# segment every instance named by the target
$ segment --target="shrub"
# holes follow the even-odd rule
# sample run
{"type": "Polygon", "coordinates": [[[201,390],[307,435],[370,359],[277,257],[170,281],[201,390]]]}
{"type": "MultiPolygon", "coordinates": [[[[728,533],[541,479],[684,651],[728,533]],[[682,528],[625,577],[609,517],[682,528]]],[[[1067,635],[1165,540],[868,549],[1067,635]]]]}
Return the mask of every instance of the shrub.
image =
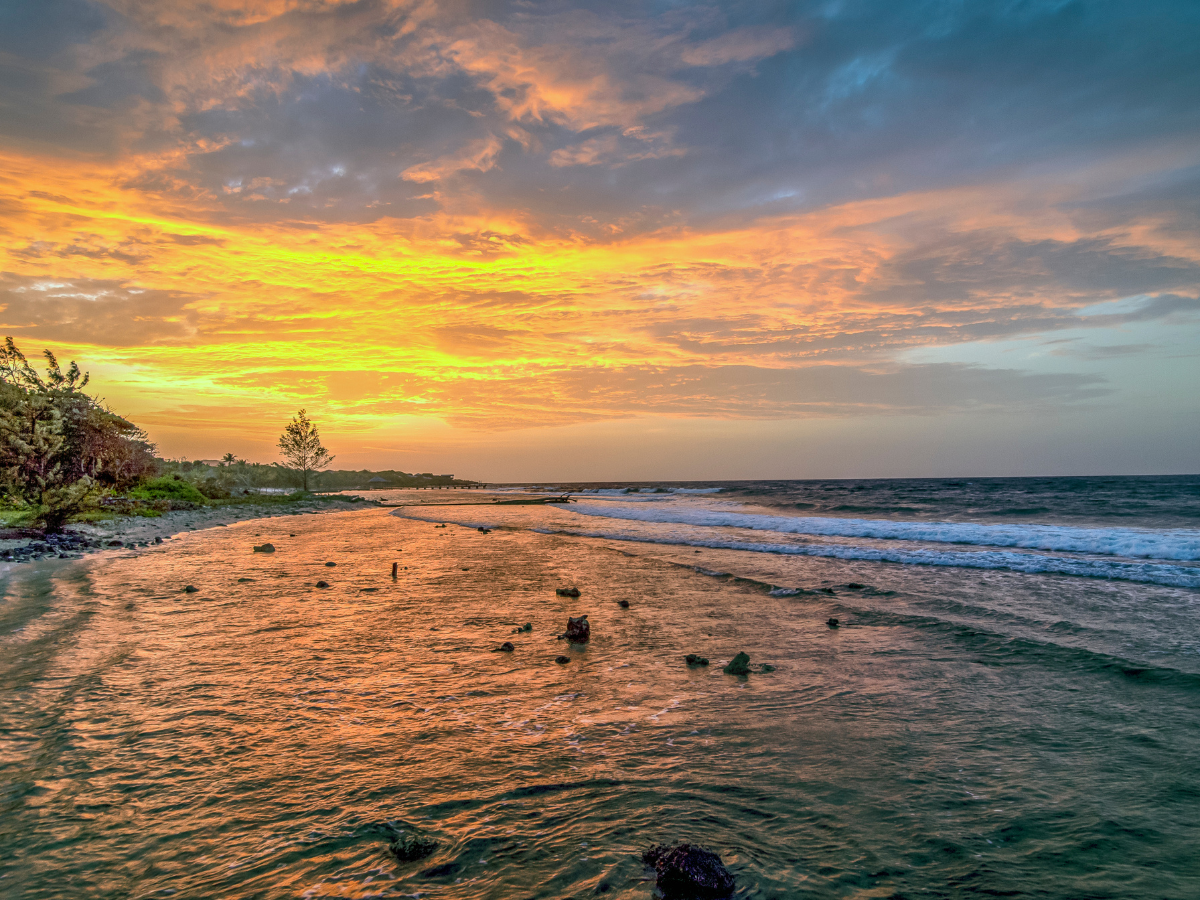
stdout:
{"type": "Polygon", "coordinates": [[[175,502],[183,502],[201,505],[206,503],[206,496],[191,482],[170,477],[161,477],[147,481],[129,493],[130,499],[147,500],[165,500],[175,502]]]}

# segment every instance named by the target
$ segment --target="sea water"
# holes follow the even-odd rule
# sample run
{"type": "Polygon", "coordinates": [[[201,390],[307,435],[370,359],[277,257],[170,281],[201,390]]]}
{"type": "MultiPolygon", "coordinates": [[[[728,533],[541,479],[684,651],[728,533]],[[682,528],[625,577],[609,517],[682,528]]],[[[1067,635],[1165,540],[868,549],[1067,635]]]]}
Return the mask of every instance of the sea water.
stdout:
{"type": "Polygon", "coordinates": [[[178,536],[160,547],[6,568],[0,605],[0,897],[652,897],[653,876],[639,857],[653,843],[687,840],[719,851],[745,897],[883,897],[1196,898],[1200,887],[1200,478],[548,485],[515,491],[379,492],[394,508],[260,520],[178,536]],[[387,852],[388,837],[409,830],[439,841],[429,858],[401,863],[387,852]],[[568,615],[589,615],[593,639],[581,647],[557,640],[568,615]],[[775,671],[730,677],[720,667],[741,650],[775,671]],[[546,495],[572,489],[573,504],[497,505],[492,500],[546,495]],[[710,658],[709,667],[685,666],[687,652],[710,658]]]}

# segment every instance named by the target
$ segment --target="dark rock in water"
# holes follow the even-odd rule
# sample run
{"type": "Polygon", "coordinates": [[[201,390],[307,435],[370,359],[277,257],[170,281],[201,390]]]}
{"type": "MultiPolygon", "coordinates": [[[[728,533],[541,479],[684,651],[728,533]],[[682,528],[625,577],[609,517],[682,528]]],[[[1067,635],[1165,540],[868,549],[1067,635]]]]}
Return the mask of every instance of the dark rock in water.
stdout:
{"type": "Polygon", "coordinates": [[[436,850],[438,846],[438,840],[423,835],[404,833],[396,836],[389,845],[389,851],[399,860],[404,862],[417,860],[426,857],[436,850]]]}
{"type": "Polygon", "coordinates": [[[643,854],[643,861],[656,870],[656,885],[666,900],[722,900],[731,896],[735,885],[734,877],[726,868],[717,854],[695,845],[681,844],[673,846],[655,846],[643,854]]]}
{"type": "Polygon", "coordinates": [[[685,663],[690,666],[708,666],[710,661],[706,658],[694,653],[690,653],[685,656],[685,663]]]}
{"type": "Polygon", "coordinates": [[[525,625],[518,627],[513,630],[513,634],[532,631],[532,623],[526,623],[525,625]]]}
{"type": "Polygon", "coordinates": [[[846,585],[846,588],[850,590],[861,590],[864,586],[863,584],[855,582],[851,582],[846,585]]]}
{"type": "Polygon", "coordinates": [[[326,568],[327,567],[336,567],[337,563],[335,562],[330,561],[325,563],[326,568]]]}
{"type": "Polygon", "coordinates": [[[253,582],[255,579],[247,577],[242,577],[238,579],[239,583],[249,582],[253,582]]]}
{"type": "Polygon", "coordinates": [[[556,657],[555,662],[559,664],[566,664],[570,662],[570,658],[565,655],[560,655],[556,657]]]}
{"type": "Polygon", "coordinates": [[[581,595],[580,589],[574,587],[568,588],[560,588],[556,589],[556,595],[575,598],[581,595]]]}
{"type": "Polygon", "coordinates": [[[484,534],[490,534],[492,530],[481,526],[477,528],[477,532],[484,534]]]}
{"type": "Polygon", "coordinates": [[[761,664],[758,670],[762,673],[769,673],[775,671],[776,667],[772,665],[768,664],[761,664]]]}
{"type": "Polygon", "coordinates": [[[111,540],[107,542],[107,546],[112,547],[119,547],[123,546],[123,542],[120,540],[111,540]]]}
{"type": "Polygon", "coordinates": [[[749,674],[750,670],[749,665],[750,657],[744,652],[739,652],[722,671],[726,674],[735,675],[744,675],[749,674]]]}
{"type": "Polygon", "coordinates": [[[515,649],[514,645],[510,642],[506,641],[501,644],[499,648],[497,648],[497,652],[513,652],[515,649]]]}
{"type": "Polygon", "coordinates": [[[449,862],[444,864],[432,867],[422,871],[421,876],[425,878],[430,878],[443,877],[455,873],[459,867],[457,863],[453,862],[449,862]]]}
{"type": "Polygon", "coordinates": [[[585,615],[578,617],[568,617],[567,629],[563,636],[571,643],[587,643],[590,639],[590,627],[586,613],[585,615]]]}
{"type": "Polygon", "coordinates": [[[627,609],[630,607],[629,601],[623,599],[618,601],[619,607],[627,609]]]}
{"type": "Polygon", "coordinates": [[[826,587],[824,588],[820,588],[819,591],[831,595],[835,595],[835,591],[831,588],[826,587]]]}
{"type": "Polygon", "coordinates": [[[196,593],[199,589],[192,585],[187,585],[183,590],[184,593],[196,593]]]}
{"type": "Polygon", "coordinates": [[[271,553],[275,552],[275,548],[270,542],[259,545],[255,545],[253,548],[253,552],[260,553],[271,553]]]}
{"type": "Polygon", "coordinates": [[[318,588],[328,588],[329,584],[324,580],[320,580],[314,585],[318,588]]]}
{"type": "Polygon", "coordinates": [[[839,628],[839,620],[835,617],[830,617],[826,623],[828,627],[833,628],[839,628]]]}

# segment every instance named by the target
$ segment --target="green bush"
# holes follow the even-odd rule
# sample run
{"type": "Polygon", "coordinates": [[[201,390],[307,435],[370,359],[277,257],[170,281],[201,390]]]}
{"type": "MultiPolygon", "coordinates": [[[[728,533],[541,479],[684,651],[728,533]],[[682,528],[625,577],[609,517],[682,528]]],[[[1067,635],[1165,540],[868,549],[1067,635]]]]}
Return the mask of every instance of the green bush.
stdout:
{"type": "Polygon", "coordinates": [[[180,501],[202,505],[206,504],[206,497],[190,482],[170,477],[161,477],[145,482],[129,493],[129,498],[141,500],[157,500],[180,501]]]}

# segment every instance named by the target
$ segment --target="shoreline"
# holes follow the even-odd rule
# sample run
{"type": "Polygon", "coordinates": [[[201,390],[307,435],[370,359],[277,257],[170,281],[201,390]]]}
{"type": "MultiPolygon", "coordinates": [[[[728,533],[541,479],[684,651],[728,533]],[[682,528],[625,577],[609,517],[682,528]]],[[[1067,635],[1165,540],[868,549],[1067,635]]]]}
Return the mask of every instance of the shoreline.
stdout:
{"type": "Polygon", "coordinates": [[[159,544],[176,535],[230,525],[256,519],[338,512],[380,505],[373,501],[323,499],[316,501],[299,501],[288,507],[257,504],[235,505],[166,512],[157,517],[125,516],[97,523],[80,523],[68,525],[61,534],[30,537],[0,539],[0,563],[19,563],[47,559],[80,559],[87,555],[115,549],[132,549],[159,544]]]}

